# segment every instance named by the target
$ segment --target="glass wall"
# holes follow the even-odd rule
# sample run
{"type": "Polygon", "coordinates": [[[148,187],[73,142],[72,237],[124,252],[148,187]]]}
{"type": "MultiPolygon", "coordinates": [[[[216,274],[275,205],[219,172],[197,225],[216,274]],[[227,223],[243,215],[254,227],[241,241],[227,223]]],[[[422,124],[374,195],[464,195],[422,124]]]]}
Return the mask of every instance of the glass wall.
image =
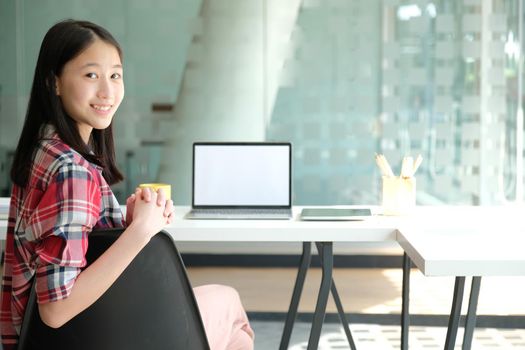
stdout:
{"type": "Polygon", "coordinates": [[[383,7],[383,23],[385,27],[382,38],[382,102],[381,121],[383,129],[381,148],[394,159],[398,159],[406,152],[422,154],[426,160],[418,178],[418,184],[426,196],[444,203],[493,204],[516,199],[517,181],[523,182],[522,175],[517,179],[517,152],[517,136],[522,137],[522,126],[517,134],[517,110],[522,101],[518,96],[518,62],[520,58],[519,24],[521,20],[518,1],[423,1],[416,4],[407,2],[390,2],[383,7]]]}
{"type": "Polygon", "coordinates": [[[62,18],[88,19],[107,27],[124,46],[126,97],[116,117],[117,158],[128,179],[113,188],[121,201],[141,182],[159,181],[171,183],[176,204],[189,204],[191,200],[191,146],[194,141],[292,141],[294,156],[294,204],[380,204],[380,174],[374,162],[374,153],[384,153],[398,174],[402,156],[422,154],[424,160],[417,174],[418,204],[500,204],[523,199],[523,122],[519,118],[522,105],[522,0],[407,1],[401,0],[222,0],[90,1],[0,1],[0,21],[5,27],[0,33],[0,196],[9,195],[8,169],[24,115],[39,46],[47,28],[62,18]]]}

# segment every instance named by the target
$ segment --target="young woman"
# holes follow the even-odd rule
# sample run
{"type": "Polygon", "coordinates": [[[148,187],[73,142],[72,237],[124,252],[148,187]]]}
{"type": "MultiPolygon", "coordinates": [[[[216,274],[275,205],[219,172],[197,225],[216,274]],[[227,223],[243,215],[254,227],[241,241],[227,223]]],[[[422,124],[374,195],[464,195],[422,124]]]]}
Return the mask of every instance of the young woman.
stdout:
{"type": "MultiPolygon", "coordinates": [[[[173,202],[165,199],[165,193],[139,189],[128,198],[126,220],[122,216],[119,205],[109,186],[123,179],[115,163],[112,130],[112,119],[124,96],[122,53],[119,44],[106,30],[90,22],[67,20],[56,24],[48,31],[41,45],[25,121],[16,151],[11,173],[13,183],[6,242],[0,318],[3,350],[15,349],[32,282],[35,278],[40,315],[44,323],[52,327],[60,327],[96,301],[114,282],[133,259],[155,234],[173,219],[173,202]],[[87,269],[85,258],[88,234],[95,228],[126,227],[119,239],[87,269]]],[[[211,349],[253,349],[253,334],[237,292],[230,287],[212,285],[194,288],[211,349]]]]}

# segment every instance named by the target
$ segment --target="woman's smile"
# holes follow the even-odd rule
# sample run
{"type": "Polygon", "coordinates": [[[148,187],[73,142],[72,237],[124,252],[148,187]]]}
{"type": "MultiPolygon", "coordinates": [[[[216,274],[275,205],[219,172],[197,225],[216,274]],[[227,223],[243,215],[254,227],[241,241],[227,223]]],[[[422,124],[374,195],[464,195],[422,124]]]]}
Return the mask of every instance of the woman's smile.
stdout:
{"type": "Polygon", "coordinates": [[[111,111],[112,105],[94,104],[89,105],[94,109],[96,113],[103,115],[107,115],[111,111]]]}

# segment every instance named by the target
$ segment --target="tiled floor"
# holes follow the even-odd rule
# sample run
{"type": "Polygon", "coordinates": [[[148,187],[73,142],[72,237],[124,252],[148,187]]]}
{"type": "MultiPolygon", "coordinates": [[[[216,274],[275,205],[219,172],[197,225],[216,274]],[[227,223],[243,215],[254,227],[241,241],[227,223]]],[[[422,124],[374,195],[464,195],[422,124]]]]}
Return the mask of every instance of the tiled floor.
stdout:
{"type": "MultiPolygon", "coordinates": [[[[189,274],[193,284],[219,283],[234,286],[239,292],[247,310],[261,312],[286,312],[290,298],[297,270],[288,268],[189,268],[189,274]]],[[[400,269],[334,269],[334,276],[346,313],[399,314],[401,305],[401,285],[402,275],[400,269]]],[[[479,315],[525,315],[525,277],[492,277],[482,279],[478,310],[479,315]]],[[[414,269],[411,274],[411,314],[448,315],[450,311],[454,278],[446,278],[426,277],[414,269]]],[[[383,326],[375,324],[351,324],[352,333],[358,349],[388,350],[400,348],[400,326],[383,326]]],[[[506,350],[525,349],[525,325],[520,329],[492,329],[476,328],[472,349],[477,350],[506,350]]],[[[446,329],[442,327],[428,327],[412,326],[410,330],[409,343],[411,350],[442,349],[445,341],[446,329]]],[[[283,327],[283,322],[252,320],[252,325],[256,332],[256,350],[269,350],[278,349],[283,327]]],[[[345,335],[340,325],[335,323],[326,323],[323,328],[319,349],[349,349],[345,335]]],[[[320,279],[320,269],[309,269],[299,309],[300,312],[313,312],[320,279]]],[[[310,329],[310,324],[298,322],[294,328],[289,350],[305,349],[310,329]]],[[[463,312],[465,314],[470,281],[467,280],[463,312]]],[[[457,338],[456,349],[461,349],[462,333],[461,328],[457,338]]],[[[335,306],[330,299],[327,312],[335,312],[335,306]]]]}
{"type": "MultiPolygon", "coordinates": [[[[351,329],[357,349],[362,350],[396,350],[400,348],[400,331],[398,326],[382,326],[370,324],[352,324],[351,329]]],[[[472,350],[525,350],[525,330],[477,329],[473,341],[472,350]]],[[[443,349],[446,333],[446,329],[442,327],[412,327],[409,337],[409,348],[412,350],[443,349]]],[[[255,350],[274,350],[279,348],[279,337],[275,336],[274,332],[282,333],[282,322],[263,322],[255,321],[253,324],[256,335],[255,350]]],[[[340,326],[333,324],[327,324],[323,327],[323,331],[318,348],[324,350],[337,350],[350,349],[343,330],[340,326]]],[[[300,323],[295,326],[290,345],[288,350],[302,350],[306,348],[309,331],[309,325],[300,323]]],[[[458,340],[455,348],[461,350],[462,330],[458,334],[458,340]]]]}

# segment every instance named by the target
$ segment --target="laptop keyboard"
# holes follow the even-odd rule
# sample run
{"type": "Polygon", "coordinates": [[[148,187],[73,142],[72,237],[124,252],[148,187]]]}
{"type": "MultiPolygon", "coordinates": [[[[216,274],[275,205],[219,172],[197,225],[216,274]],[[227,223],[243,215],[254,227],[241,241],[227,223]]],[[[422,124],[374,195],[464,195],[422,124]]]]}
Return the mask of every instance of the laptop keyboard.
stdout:
{"type": "Polygon", "coordinates": [[[291,218],[291,209],[266,209],[254,208],[252,209],[192,209],[188,217],[196,219],[287,219],[291,218]]]}

